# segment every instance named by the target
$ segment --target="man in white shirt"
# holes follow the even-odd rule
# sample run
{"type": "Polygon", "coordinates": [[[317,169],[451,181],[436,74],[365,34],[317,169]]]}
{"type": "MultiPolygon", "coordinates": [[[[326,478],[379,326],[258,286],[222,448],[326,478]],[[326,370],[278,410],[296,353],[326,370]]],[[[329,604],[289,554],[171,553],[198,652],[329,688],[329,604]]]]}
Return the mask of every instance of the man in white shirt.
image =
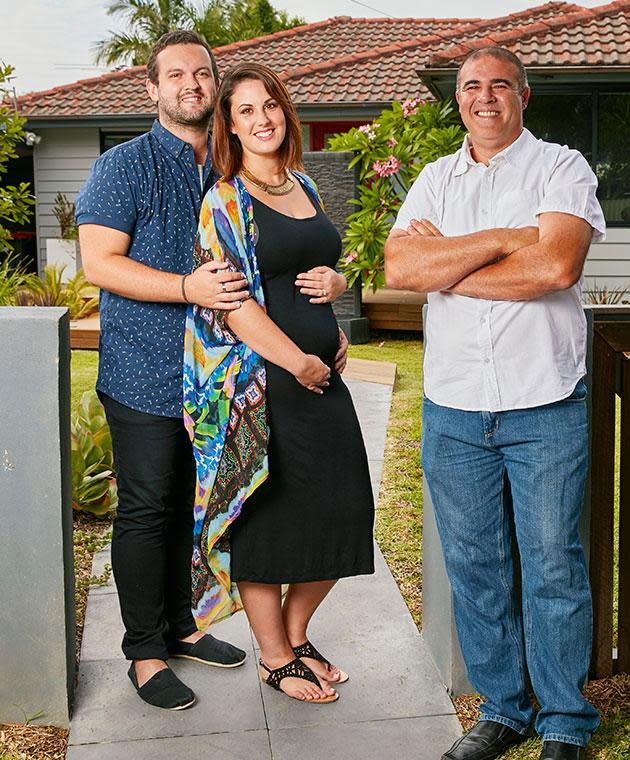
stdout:
{"type": "Polygon", "coordinates": [[[443,760],[492,760],[530,735],[535,718],[528,690],[528,675],[540,706],[534,727],[543,740],[542,760],[575,760],[599,723],[597,712],[581,695],[590,659],[592,616],[589,584],[578,529],[587,464],[587,439],[585,371],[586,327],[581,301],[582,268],[591,241],[602,239],[606,226],[595,195],[597,179],[579,152],[538,140],[522,124],[530,93],[525,71],[517,57],[503,48],[485,48],[470,55],[459,68],[456,98],[468,133],[462,149],[425,167],[408,194],[385,247],[385,273],[389,286],[428,292],[429,309],[425,332],[425,350],[422,461],[434,505],[450,581],[460,642],[471,684],[485,699],[478,724],[443,755],[443,760]],[[522,605],[514,592],[514,563],[521,562],[522,605]],[[512,558],[511,525],[516,529],[520,558],[512,558]]]}

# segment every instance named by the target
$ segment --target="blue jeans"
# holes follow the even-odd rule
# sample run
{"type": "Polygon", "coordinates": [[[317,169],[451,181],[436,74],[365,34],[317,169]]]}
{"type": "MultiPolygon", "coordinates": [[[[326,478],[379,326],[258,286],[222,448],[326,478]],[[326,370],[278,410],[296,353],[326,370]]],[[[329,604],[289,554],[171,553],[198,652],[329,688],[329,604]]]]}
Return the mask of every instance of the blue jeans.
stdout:
{"type": "Polygon", "coordinates": [[[588,454],[586,387],[581,380],[569,398],[540,407],[496,413],[465,411],[439,406],[425,398],[423,408],[422,463],[432,498],[453,596],[454,611],[462,652],[471,684],[486,700],[481,709],[481,719],[497,721],[525,734],[530,730],[534,714],[527,688],[527,672],[540,706],[535,727],[541,738],[585,746],[599,722],[598,714],[580,693],[587,676],[591,650],[592,614],[589,583],[578,528],[583,499],[588,454]],[[512,520],[519,549],[522,592],[522,603],[514,591],[515,563],[512,544],[512,520]],[[506,480],[512,493],[512,508],[505,497],[506,480]]]}

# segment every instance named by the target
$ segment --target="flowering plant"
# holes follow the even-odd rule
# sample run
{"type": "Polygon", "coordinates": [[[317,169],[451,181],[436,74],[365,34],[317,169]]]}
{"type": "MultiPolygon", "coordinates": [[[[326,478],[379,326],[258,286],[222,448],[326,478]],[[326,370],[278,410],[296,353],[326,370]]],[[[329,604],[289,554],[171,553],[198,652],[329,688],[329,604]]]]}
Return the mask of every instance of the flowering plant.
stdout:
{"type": "Polygon", "coordinates": [[[360,208],[350,215],[344,241],[345,246],[342,269],[350,284],[360,277],[364,286],[370,286],[375,290],[384,285],[383,260],[383,246],[401,204],[415,179],[425,165],[458,149],[463,141],[464,133],[451,103],[429,103],[410,98],[402,102],[394,102],[391,108],[383,111],[376,121],[334,136],[329,143],[328,149],[335,151],[351,151],[355,154],[349,163],[349,168],[357,166],[359,175],[359,197],[350,201],[360,208]]]}

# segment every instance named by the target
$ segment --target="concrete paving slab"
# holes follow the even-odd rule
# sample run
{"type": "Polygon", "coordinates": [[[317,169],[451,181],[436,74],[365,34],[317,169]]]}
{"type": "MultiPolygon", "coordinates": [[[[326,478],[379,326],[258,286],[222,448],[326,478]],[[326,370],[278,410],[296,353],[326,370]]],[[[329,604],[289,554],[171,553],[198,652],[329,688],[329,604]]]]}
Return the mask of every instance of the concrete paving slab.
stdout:
{"type": "Polygon", "coordinates": [[[252,648],[246,663],[239,668],[229,669],[207,667],[185,660],[172,660],[171,665],[178,675],[197,694],[197,704],[191,709],[173,712],[151,707],[138,698],[126,674],[128,663],[122,660],[105,660],[82,663],[77,691],[76,710],[71,722],[70,745],[177,736],[188,736],[229,731],[236,727],[240,730],[264,729],[267,725],[259,695],[258,675],[252,648]]]}
{"type": "Polygon", "coordinates": [[[361,381],[346,381],[355,405],[369,459],[382,460],[385,443],[392,393],[391,386],[361,381]]]}
{"type": "MultiPolygon", "coordinates": [[[[335,645],[339,642],[360,640],[364,637],[388,637],[393,640],[418,635],[415,624],[379,549],[375,545],[375,574],[371,576],[363,576],[341,579],[326,599],[311,623],[310,634],[317,647],[318,642],[329,642],[335,645]]],[[[331,649],[329,657],[333,657],[334,651],[331,649]]]]}
{"type": "MultiPolygon", "coordinates": [[[[124,659],[121,644],[124,633],[117,594],[113,593],[100,594],[91,592],[89,597],[81,649],[81,661],[124,659]]],[[[213,636],[228,641],[248,652],[252,646],[252,640],[246,616],[242,611],[212,626],[209,631],[213,636]]]]}
{"type": "Polygon", "coordinates": [[[272,730],[270,736],[274,760],[369,760],[382,760],[386,758],[396,758],[400,760],[436,760],[460,734],[459,722],[451,715],[431,717],[349,723],[339,723],[332,728],[327,725],[299,728],[272,730]]]}
{"type": "Polygon", "coordinates": [[[96,593],[90,591],[86,613],[81,649],[81,662],[99,660],[124,659],[121,647],[124,630],[121,618],[118,597],[117,593],[96,593]]]}
{"type": "MultiPolygon", "coordinates": [[[[326,642],[326,651],[323,653],[335,662],[335,645],[340,642],[354,642],[368,636],[387,637],[392,639],[419,636],[416,626],[392,576],[380,550],[375,543],[375,574],[370,576],[359,576],[341,579],[328,595],[313,617],[309,628],[310,636],[316,647],[325,648],[322,642],[326,642]],[[375,610],[387,612],[375,614],[375,610]]],[[[258,650],[257,642],[254,637],[254,647],[258,650]]]]}
{"type": "MultiPolygon", "coordinates": [[[[109,545],[94,555],[92,566],[92,576],[100,576],[105,572],[107,564],[111,567],[111,548],[109,545]]],[[[90,588],[90,598],[94,595],[117,593],[116,586],[113,575],[110,570],[109,578],[105,584],[92,585],[90,588]]]]}
{"type": "MultiPolygon", "coordinates": [[[[403,760],[430,760],[460,733],[451,703],[380,551],[375,547],[376,575],[343,579],[327,599],[309,631],[317,647],[351,673],[349,684],[339,686],[340,701],[332,705],[306,705],[260,685],[256,664],[255,643],[243,612],[210,628],[213,635],[229,640],[248,651],[249,658],[243,667],[226,671],[172,658],[171,666],[196,693],[199,700],[193,709],[181,712],[166,712],[146,705],[137,697],[126,675],[128,665],[119,649],[122,632],[114,581],[91,589],[87,612],[75,713],[71,726],[69,760],[138,760],[198,756],[229,760],[236,757],[251,760],[317,760],[321,758],[344,760],[379,758],[394,752],[403,760]]],[[[351,389],[368,450],[372,487],[378,493],[383,466],[383,453],[392,387],[351,380],[351,389]]],[[[99,575],[111,558],[107,549],[96,555],[92,573],[99,575]]]]}
{"type": "Polygon", "coordinates": [[[187,758],[211,758],[215,760],[271,760],[268,732],[264,730],[233,732],[206,735],[118,742],[113,743],[70,746],[66,760],[183,760],[187,758]]]}
{"type": "Polygon", "coordinates": [[[384,464],[384,459],[372,457],[368,460],[370,473],[370,479],[372,484],[380,487],[382,476],[384,464]]]}
{"type": "Polygon", "coordinates": [[[338,687],[340,699],[333,704],[312,705],[293,700],[266,686],[262,691],[267,722],[270,729],[376,720],[392,718],[421,717],[452,714],[454,709],[445,689],[437,678],[437,673],[422,639],[418,634],[393,640],[387,636],[360,635],[354,642],[339,642],[334,647],[334,660],[350,674],[350,681],[338,687]]]}

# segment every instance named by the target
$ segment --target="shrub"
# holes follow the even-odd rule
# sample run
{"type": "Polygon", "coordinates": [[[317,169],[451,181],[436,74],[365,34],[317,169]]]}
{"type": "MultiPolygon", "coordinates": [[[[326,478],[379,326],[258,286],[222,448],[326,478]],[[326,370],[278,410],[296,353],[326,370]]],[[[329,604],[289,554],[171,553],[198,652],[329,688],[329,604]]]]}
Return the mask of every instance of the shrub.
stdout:
{"type": "Polygon", "coordinates": [[[463,141],[464,132],[459,124],[456,112],[450,102],[429,103],[408,99],[402,103],[396,101],[391,108],[383,111],[376,121],[334,136],[329,143],[328,149],[336,151],[351,151],[355,154],[348,167],[359,166],[359,198],[351,201],[360,208],[348,217],[348,227],[344,240],[345,248],[342,269],[350,284],[360,277],[364,285],[371,286],[374,290],[384,285],[383,262],[383,247],[398,210],[413,182],[425,165],[458,149],[463,141]]]}
{"type": "Polygon", "coordinates": [[[43,281],[37,278],[31,281],[18,291],[15,298],[16,305],[23,306],[66,306],[69,310],[71,319],[78,319],[87,316],[98,308],[98,297],[87,298],[91,288],[81,269],[73,277],[64,284],[61,277],[66,266],[56,266],[50,265],[45,268],[43,281]]]}
{"type": "Polygon", "coordinates": [[[28,272],[27,266],[14,254],[9,253],[0,263],[0,306],[11,306],[16,305],[16,295],[23,289],[36,286],[39,281],[38,277],[34,274],[28,272]]]}
{"type": "MultiPolygon", "coordinates": [[[[8,165],[11,160],[17,157],[17,147],[24,138],[24,126],[27,120],[19,116],[12,104],[11,93],[9,87],[13,68],[0,62],[0,181],[4,180],[1,176],[8,171],[8,165]]],[[[23,225],[27,223],[31,215],[35,200],[31,192],[30,184],[26,182],[20,182],[17,186],[0,184],[0,254],[13,250],[13,238],[11,230],[4,224],[15,225],[23,225]]]]}
{"type": "Polygon", "coordinates": [[[72,416],[71,425],[72,473],[72,505],[75,510],[87,511],[97,516],[104,516],[115,510],[117,503],[117,490],[113,475],[113,458],[111,436],[103,408],[95,391],[91,390],[84,393],[78,406],[72,416]]]}
{"type": "Polygon", "coordinates": [[[622,299],[630,292],[630,285],[609,288],[605,285],[601,286],[595,281],[589,289],[584,291],[582,299],[584,303],[591,305],[613,304],[628,303],[622,299]]]}

